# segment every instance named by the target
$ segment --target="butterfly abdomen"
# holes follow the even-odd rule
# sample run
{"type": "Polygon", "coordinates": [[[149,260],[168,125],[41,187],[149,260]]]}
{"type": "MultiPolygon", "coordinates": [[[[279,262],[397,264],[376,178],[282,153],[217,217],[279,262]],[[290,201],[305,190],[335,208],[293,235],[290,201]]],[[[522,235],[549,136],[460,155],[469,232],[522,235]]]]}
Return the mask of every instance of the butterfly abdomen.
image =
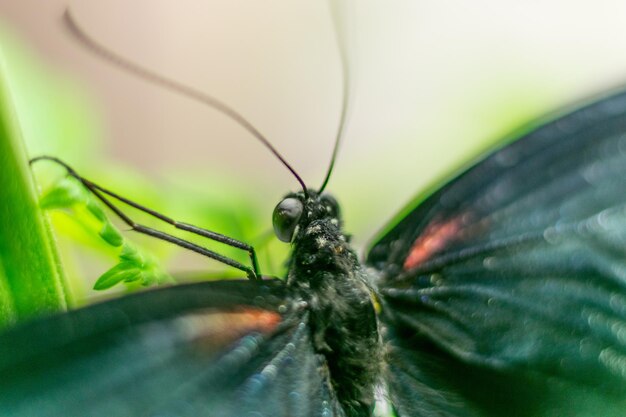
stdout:
{"type": "Polygon", "coordinates": [[[369,290],[362,277],[357,257],[340,228],[338,219],[330,216],[308,222],[301,230],[294,242],[294,249],[288,281],[295,297],[303,299],[308,305],[313,343],[316,351],[325,357],[333,387],[339,400],[348,416],[361,416],[370,415],[374,404],[374,387],[379,378],[381,348],[378,333],[375,311],[371,301],[369,290]]]}

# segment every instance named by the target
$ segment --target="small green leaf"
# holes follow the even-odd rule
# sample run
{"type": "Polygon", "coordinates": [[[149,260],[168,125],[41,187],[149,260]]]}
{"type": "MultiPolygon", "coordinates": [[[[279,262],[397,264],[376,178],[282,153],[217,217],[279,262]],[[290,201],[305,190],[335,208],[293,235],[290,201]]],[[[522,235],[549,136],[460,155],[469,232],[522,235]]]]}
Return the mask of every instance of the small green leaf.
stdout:
{"type": "Polygon", "coordinates": [[[166,272],[156,265],[155,265],[144,270],[142,274],[142,280],[141,285],[145,287],[153,285],[158,285],[166,283],[171,283],[175,282],[173,278],[166,272]]]}
{"type": "Polygon", "coordinates": [[[98,203],[92,198],[90,198],[87,202],[86,206],[89,211],[90,212],[99,220],[103,222],[107,222],[107,217],[104,211],[98,203]]]}
{"type": "Polygon", "coordinates": [[[87,199],[86,194],[83,188],[73,180],[65,178],[58,182],[41,197],[40,202],[40,207],[44,209],[63,208],[67,208],[79,203],[84,203],[87,199]]]}
{"type": "Polygon", "coordinates": [[[134,246],[127,242],[125,242],[120,253],[119,258],[120,260],[135,264],[138,267],[143,267],[144,263],[145,263],[144,258],[140,253],[134,246]]]}
{"type": "Polygon", "coordinates": [[[141,272],[134,274],[128,276],[124,278],[123,282],[128,283],[130,283],[138,281],[143,281],[144,279],[145,272],[142,271],[138,269],[136,270],[141,272]]]}
{"type": "Polygon", "coordinates": [[[124,237],[120,233],[109,221],[105,221],[99,233],[100,236],[108,243],[112,246],[117,247],[121,246],[124,242],[124,237]]]}
{"type": "Polygon", "coordinates": [[[142,274],[142,270],[136,267],[134,264],[126,262],[121,262],[103,274],[97,281],[94,286],[94,290],[105,290],[123,281],[127,282],[131,282],[141,278],[142,274]]]}

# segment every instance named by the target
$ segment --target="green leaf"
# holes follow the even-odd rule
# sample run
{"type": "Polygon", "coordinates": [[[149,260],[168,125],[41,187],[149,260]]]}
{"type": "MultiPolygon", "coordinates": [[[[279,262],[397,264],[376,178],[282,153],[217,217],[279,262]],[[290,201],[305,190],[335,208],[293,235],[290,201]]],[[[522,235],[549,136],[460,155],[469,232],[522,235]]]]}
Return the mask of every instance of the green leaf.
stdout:
{"type": "Polygon", "coordinates": [[[155,266],[145,269],[142,274],[141,281],[141,285],[145,287],[153,285],[158,285],[166,283],[174,283],[175,281],[170,275],[159,267],[160,266],[155,265],[155,266]]]}
{"type": "Polygon", "coordinates": [[[138,280],[142,277],[142,269],[137,268],[135,264],[128,262],[120,262],[101,276],[94,285],[94,290],[102,290],[107,289],[121,282],[130,282],[138,280]]]}
{"type": "Polygon", "coordinates": [[[108,220],[104,222],[99,234],[106,242],[112,246],[117,247],[121,246],[124,242],[124,238],[116,228],[115,228],[108,220]]]}
{"type": "Polygon", "coordinates": [[[102,222],[108,222],[106,214],[102,208],[97,201],[96,202],[93,198],[89,198],[87,201],[86,207],[89,212],[96,218],[102,222]]]}
{"type": "Polygon", "coordinates": [[[68,178],[64,178],[59,181],[40,198],[40,205],[43,209],[64,208],[68,208],[76,204],[84,204],[87,200],[87,196],[82,186],[74,180],[68,178]]]}
{"type": "Polygon", "coordinates": [[[136,248],[132,245],[127,242],[125,242],[122,248],[122,250],[119,256],[120,260],[128,262],[133,263],[139,267],[143,267],[145,262],[144,258],[136,248]]]}

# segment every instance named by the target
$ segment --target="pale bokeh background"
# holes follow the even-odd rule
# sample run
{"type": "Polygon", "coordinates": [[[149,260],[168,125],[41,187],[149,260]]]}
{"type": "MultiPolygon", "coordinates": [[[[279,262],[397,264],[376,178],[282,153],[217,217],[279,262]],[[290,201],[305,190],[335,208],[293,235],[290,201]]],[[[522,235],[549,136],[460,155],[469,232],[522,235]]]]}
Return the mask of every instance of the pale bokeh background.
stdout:
{"type": "MultiPolygon", "coordinates": [[[[355,232],[357,244],[363,244],[420,190],[522,122],[620,84],[626,77],[626,1],[525,1],[358,0],[347,3],[346,22],[354,91],[347,133],[330,187],[344,205],[348,229],[355,232]]],[[[339,113],[340,93],[340,69],[326,2],[276,0],[259,2],[238,0],[80,0],[71,4],[78,21],[90,34],[116,52],[159,73],[219,97],[250,119],[279,149],[313,188],[319,185],[327,167],[339,113]]],[[[137,78],[102,60],[75,40],[63,26],[62,17],[68,0],[0,0],[0,21],[29,45],[53,70],[75,81],[95,104],[102,118],[103,157],[135,167],[157,182],[182,171],[195,173],[201,185],[205,176],[218,185],[220,177],[231,176],[248,188],[251,197],[268,203],[260,215],[269,217],[274,204],[288,190],[298,185],[260,144],[222,115],[137,78]]]]}

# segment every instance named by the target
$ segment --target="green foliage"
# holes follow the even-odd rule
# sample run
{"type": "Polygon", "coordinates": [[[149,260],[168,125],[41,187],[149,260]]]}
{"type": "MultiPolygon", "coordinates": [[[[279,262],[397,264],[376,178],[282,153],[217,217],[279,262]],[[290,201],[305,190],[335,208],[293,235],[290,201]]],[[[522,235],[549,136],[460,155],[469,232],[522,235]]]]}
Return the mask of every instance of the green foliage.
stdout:
{"type": "Polygon", "coordinates": [[[98,291],[108,289],[120,283],[137,284],[145,286],[174,281],[172,277],[163,270],[156,258],[138,248],[127,240],[108,218],[94,195],[89,192],[79,181],[72,177],[63,177],[42,195],[40,202],[41,207],[47,209],[63,209],[71,212],[71,218],[80,225],[82,230],[94,237],[98,236],[103,244],[110,246],[113,250],[117,251],[118,263],[100,276],[93,288],[98,291]]]}
{"type": "Polygon", "coordinates": [[[143,253],[130,243],[125,242],[119,256],[119,263],[100,276],[93,288],[96,290],[104,290],[110,288],[119,283],[138,283],[143,286],[147,286],[165,283],[170,283],[174,281],[172,277],[162,269],[157,259],[143,253]]]}
{"type": "MultiPolygon", "coordinates": [[[[268,223],[271,211],[270,203],[251,200],[243,183],[224,176],[221,172],[199,174],[174,170],[162,174],[171,182],[157,185],[156,180],[146,180],[134,170],[107,160],[100,150],[100,131],[97,114],[86,89],[58,74],[34,57],[17,39],[0,26],[0,45],[9,65],[1,74],[6,78],[0,85],[0,94],[12,96],[10,102],[3,99],[0,117],[3,128],[0,138],[0,202],[0,255],[0,327],[29,316],[83,304],[98,291],[111,288],[127,292],[146,286],[174,282],[166,270],[174,271],[178,281],[243,277],[240,271],[158,240],[119,230],[109,219],[109,211],[75,179],[64,176],[63,170],[51,163],[38,163],[29,169],[28,158],[43,155],[59,156],[80,173],[123,195],[179,220],[235,237],[256,247],[262,272],[266,275],[283,276],[284,262],[289,247],[274,238],[268,223]],[[37,205],[36,188],[31,182],[33,170],[39,186],[46,190],[37,205]],[[9,285],[7,277],[18,269],[16,283],[9,285]],[[32,244],[29,239],[39,234],[43,245],[32,244]],[[44,272],[40,264],[49,266],[50,271],[44,272]],[[52,229],[45,224],[49,216],[52,229]],[[27,149],[24,153],[21,132],[27,149]],[[58,243],[58,254],[52,242],[58,243]],[[4,151],[8,145],[15,149],[4,151]]],[[[249,260],[246,252],[187,233],[183,233],[121,204],[121,208],[138,222],[171,233],[247,264],[249,260]]]]}
{"type": "Polygon", "coordinates": [[[4,58],[0,49],[0,233],[0,328],[19,320],[23,320],[47,312],[51,312],[65,309],[70,298],[65,282],[47,220],[38,206],[35,190],[22,141],[21,132],[13,99],[13,92],[7,79],[4,58]]]}
{"type": "Polygon", "coordinates": [[[125,282],[130,283],[139,280],[141,277],[142,273],[141,269],[134,267],[132,263],[128,262],[120,262],[101,276],[94,286],[94,289],[99,290],[103,290],[108,289],[121,282],[125,282]]]}
{"type": "Polygon", "coordinates": [[[105,221],[102,227],[99,232],[100,237],[106,242],[112,246],[117,247],[121,246],[123,244],[124,240],[123,236],[119,232],[109,221],[105,221]]]}
{"type": "Polygon", "coordinates": [[[66,208],[76,204],[86,203],[88,199],[86,190],[83,187],[77,186],[74,179],[66,178],[58,182],[58,183],[40,198],[40,205],[43,209],[66,208]]]}

